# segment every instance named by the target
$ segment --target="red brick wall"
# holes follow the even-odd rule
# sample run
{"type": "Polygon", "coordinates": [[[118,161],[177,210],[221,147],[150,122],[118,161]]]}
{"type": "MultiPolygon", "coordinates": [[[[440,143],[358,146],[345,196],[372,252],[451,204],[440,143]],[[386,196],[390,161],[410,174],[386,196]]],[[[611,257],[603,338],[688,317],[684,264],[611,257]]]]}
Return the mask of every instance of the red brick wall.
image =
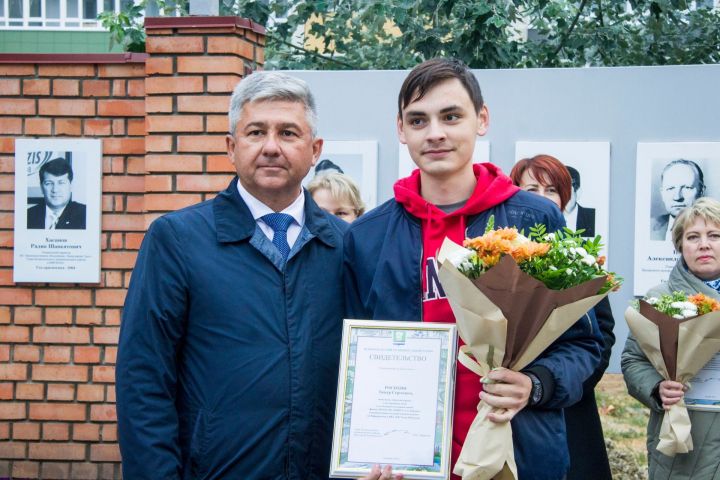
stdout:
{"type": "Polygon", "coordinates": [[[233,171],[223,151],[229,93],[241,77],[263,62],[263,29],[246,20],[232,17],[201,18],[147,19],[149,55],[74,56],[0,55],[0,477],[33,478],[111,479],[121,478],[117,440],[114,379],[121,310],[135,258],[148,223],[158,215],[204,199],[225,187],[233,171]],[[102,272],[100,284],[16,284],[12,283],[14,192],[14,138],[100,137],[103,141],[102,272]]]}

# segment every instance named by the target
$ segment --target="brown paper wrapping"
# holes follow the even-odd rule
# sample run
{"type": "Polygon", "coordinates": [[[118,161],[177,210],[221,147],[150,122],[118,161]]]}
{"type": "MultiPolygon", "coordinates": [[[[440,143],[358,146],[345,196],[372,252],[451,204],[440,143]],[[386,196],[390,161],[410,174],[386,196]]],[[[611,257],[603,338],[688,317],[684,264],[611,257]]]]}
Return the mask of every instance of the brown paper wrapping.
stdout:
{"type": "MultiPolygon", "coordinates": [[[[502,366],[518,371],[528,365],[606,295],[592,295],[600,290],[605,281],[603,277],[564,291],[553,291],[537,280],[522,272],[511,257],[506,256],[494,267],[477,279],[471,280],[461,273],[446,259],[451,252],[461,247],[446,239],[438,256],[441,266],[439,277],[456,319],[459,334],[466,345],[461,348],[458,360],[479,375],[484,375],[492,368],[502,366]]],[[[492,407],[480,400],[477,415],[471,425],[453,473],[462,476],[463,480],[517,480],[517,468],[515,460],[510,422],[497,424],[485,419],[492,407]]]]}
{"type": "MultiPolygon", "coordinates": [[[[720,312],[714,312],[704,315],[687,319],[675,319],[655,309],[641,299],[639,312],[630,306],[626,311],[625,317],[629,327],[638,344],[652,365],[664,379],[677,381],[686,384],[720,349],[720,312]]],[[[666,455],[672,457],[679,453],[687,453],[693,449],[690,418],[684,402],[680,401],[665,412],[661,426],[657,450],[666,455]]]]}

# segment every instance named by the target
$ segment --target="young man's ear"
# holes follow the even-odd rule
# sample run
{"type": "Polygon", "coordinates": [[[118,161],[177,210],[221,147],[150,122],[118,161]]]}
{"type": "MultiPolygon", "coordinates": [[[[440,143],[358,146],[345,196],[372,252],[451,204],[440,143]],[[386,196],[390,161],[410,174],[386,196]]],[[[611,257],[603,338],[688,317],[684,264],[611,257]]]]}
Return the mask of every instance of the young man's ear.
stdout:
{"type": "Polygon", "coordinates": [[[407,144],[403,130],[403,123],[402,119],[398,114],[397,121],[397,131],[399,139],[399,141],[403,144],[407,144]]]}
{"type": "Polygon", "coordinates": [[[478,136],[484,136],[487,132],[489,125],[490,118],[489,113],[487,106],[483,105],[481,109],[479,110],[477,115],[478,121],[478,127],[477,132],[478,136]]]}

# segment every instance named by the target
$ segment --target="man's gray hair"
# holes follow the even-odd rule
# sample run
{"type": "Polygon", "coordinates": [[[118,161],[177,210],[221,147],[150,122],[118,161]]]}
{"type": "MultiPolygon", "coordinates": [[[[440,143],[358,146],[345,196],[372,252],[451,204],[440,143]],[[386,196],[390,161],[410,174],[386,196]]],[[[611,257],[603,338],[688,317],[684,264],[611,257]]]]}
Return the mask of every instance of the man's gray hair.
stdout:
{"type": "Polygon", "coordinates": [[[235,88],[231,98],[228,114],[229,118],[230,134],[234,136],[237,123],[241,115],[242,109],[246,103],[256,101],[287,101],[303,103],[306,111],[306,118],[312,132],[313,137],[317,137],[317,113],[315,100],[306,82],[300,79],[280,72],[263,71],[253,73],[241,81],[235,88]]]}

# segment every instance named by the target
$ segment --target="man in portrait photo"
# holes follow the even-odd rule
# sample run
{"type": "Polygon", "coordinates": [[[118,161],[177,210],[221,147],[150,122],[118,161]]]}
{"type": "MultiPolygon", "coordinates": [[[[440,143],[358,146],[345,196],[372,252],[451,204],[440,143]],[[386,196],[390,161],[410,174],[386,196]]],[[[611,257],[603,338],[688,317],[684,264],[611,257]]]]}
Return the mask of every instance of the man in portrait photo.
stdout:
{"type": "Polygon", "coordinates": [[[86,228],[86,206],[72,200],[72,191],[73,171],[70,162],[61,156],[44,163],[39,170],[40,187],[44,198],[36,205],[27,210],[27,229],[66,229],[81,230],[86,228]]]}
{"type": "Polygon", "coordinates": [[[578,193],[581,185],[580,174],[576,169],[570,166],[565,165],[571,177],[571,185],[572,187],[570,199],[563,213],[568,227],[575,230],[583,229],[583,237],[595,237],[595,209],[581,206],[577,203],[578,193]]]}
{"type": "Polygon", "coordinates": [[[671,240],[671,232],[675,217],[686,207],[691,205],[695,200],[703,195],[705,188],[703,171],[695,162],[685,159],[678,159],[670,162],[663,168],[660,179],[660,193],[666,213],[651,218],[651,240],[671,240]]]}

